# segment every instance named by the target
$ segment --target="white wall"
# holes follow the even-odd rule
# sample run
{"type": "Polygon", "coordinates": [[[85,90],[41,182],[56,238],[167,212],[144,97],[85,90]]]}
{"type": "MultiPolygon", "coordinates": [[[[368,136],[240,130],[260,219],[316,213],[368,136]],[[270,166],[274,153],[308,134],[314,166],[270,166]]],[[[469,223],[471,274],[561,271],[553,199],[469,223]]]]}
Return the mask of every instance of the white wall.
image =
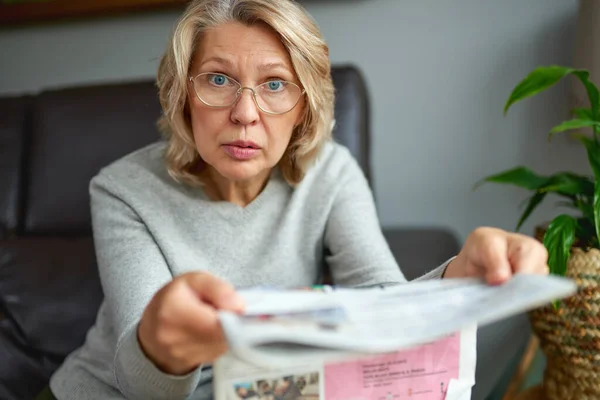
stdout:
{"type": "MultiPolygon", "coordinates": [[[[472,185],[485,175],[522,164],[546,173],[567,169],[588,172],[584,154],[579,145],[561,136],[548,145],[546,135],[548,129],[567,115],[567,85],[562,85],[536,99],[518,105],[503,118],[502,108],[513,86],[536,66],[544,64],[571,64],[577,9],[577,0],[356,0],[311,2],[306,6],[318,21],[331,49],[333,63],[353,63],[361,68],[369,85],[372,103],[373,161],[376,195],[382,223],[387,226],[426,225],[449,225],[463,238],[477,225],[492,225],[513,230],[518,218],[518,205],[527,193],[516,189],[490,185],[473,192],[472,185]]],[[[0,30],[0,94],[34,91],[44,87],[153,76],[177,12],[168,12],[0,30]]],[[[522,231],[531,233],[534,223],[551,217],[556,211],[550,204],[537,213],[522,231]]]]}

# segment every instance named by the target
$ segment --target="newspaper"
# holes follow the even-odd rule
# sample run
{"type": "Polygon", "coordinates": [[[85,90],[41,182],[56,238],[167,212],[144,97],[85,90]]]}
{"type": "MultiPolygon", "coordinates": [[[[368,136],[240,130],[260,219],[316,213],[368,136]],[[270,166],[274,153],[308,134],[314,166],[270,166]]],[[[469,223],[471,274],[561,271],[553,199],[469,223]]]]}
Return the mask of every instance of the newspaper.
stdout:
{"type": "Polygon", "coordinates": [[[476,328],[571,295],[578,289],[571,280],[554,276],[518,275],[503,285],[489,286],[477,279],[432,280],[381,288],[356,289],[324,287],[318,290],[249,289],[240,292],[248,306],[243,316],[225,312],[219,316],[231,350],[216,362],[214,368],[214,391],[216,400],[251,399],[391,399],[411,398],[425,400],[445,400],[469,399],[471,388],[474,384],[476,328]]]}

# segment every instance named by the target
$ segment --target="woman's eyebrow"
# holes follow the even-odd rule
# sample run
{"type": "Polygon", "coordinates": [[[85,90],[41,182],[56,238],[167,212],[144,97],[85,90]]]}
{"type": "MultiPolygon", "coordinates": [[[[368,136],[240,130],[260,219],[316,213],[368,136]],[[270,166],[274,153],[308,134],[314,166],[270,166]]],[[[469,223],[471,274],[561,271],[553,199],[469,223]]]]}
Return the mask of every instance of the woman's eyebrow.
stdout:
{"type": "Polygon", "coordinates": [[[271,62],[263,64],[257,67],[260,72],[268,72],[276,69],[280,69],[289,72],[291,72],[289,67],[284,63],[279,61],[275,61],[277,62],[271,62]]]}
{"type": "Polygon", "coordinates": [[[214,63],[223,65],[227,67],[233,67],[233,63],[229,60],[221,57],[215,56],[202,61],[200,65],[200,67],[201,67],[208,63],[214,63]]]}

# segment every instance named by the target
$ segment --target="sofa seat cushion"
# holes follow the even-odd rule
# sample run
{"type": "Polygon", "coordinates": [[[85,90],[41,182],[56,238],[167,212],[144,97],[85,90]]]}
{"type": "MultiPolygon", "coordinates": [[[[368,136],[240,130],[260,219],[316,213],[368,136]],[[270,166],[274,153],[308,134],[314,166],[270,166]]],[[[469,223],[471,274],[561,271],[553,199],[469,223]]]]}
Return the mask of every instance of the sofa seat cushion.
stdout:
{"type": "Polygon", "coordinates": [[[36,238],[13,238],[0,241],[0,309],[3,317],[0,321],[0,399],[31,399],[46,385],[51,375],[60,365],[68,354],[83,344],[87,332],[94,323],[99,306],[103,297],[96,264],[93,241],[90,237],[69,239],[61,238],[40,237],[36,238]]]}
{"type": "Polygon", "coordinates": [[[19,400],[34,399],[39,392],[47,385],[51,375],[63,363],[64,357],[38,351],[29,347],[9,319],[0,320],[0,400],[19,400]]]}
{"type": "Polygon", "coordinates": [[[0,304],[6,319],[13,325],[14,330],[31,349],[50,354],[65,356],[83,343],[86,333],[95,321],[97,311],[103,296],[98,275],[92,237],[71,239],[55,238],[16,238],[0,241],[0,304]]]}

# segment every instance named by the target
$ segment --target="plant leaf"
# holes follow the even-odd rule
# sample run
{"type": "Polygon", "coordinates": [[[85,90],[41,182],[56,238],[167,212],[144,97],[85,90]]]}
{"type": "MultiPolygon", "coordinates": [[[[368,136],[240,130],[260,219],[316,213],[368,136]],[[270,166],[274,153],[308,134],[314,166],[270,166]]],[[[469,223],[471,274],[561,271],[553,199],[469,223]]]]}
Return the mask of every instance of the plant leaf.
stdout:
{"type": "Polygon", "coordinates": [[[562,172],[549,177],[547,183],[543,186],[539,188],[539,191],[544,192],[553,192],[570,197],[581,194],[592,196],[594,192],[594,182],[587,177],[567,172],[562,172]]]}
{"type": "Polygon", "coordinates": [[[500,183],[505,184],[510,184],[530,190],[535,190],[547,184],[548,178],[537,175],[532,171],[526,167],[521,166],[484,178],[475,185],[476,188],[486,182],[500,183]]]}
{"type": "Polygon", "coordinates": [[[577,175],[569,172],[561,172],[549,177],[538,175],[526,167],[518,167],[504,171],[498,174],[489,176],[483,179],[474,186],[477,187],[486,182],[496,183],[509,184],[526,189],[545,193],[552,192],[568,197],[570,200],[575,201],[574,195],[582,195],[593,196],[594,190],[594,183],[589,177],[577,175]]]}
{"type": "Polygon", "coordinates": [[[563,132],[569,130],[571,130],[594,126],[595,127],[600,127],[600,123],[592,120],[582,119],[571,119],[573,120],[565,121],[551,129],[548,140],[556,133],[563,132]]]}
{"type": "Polygon", "coordinates": [[[526,220],[530,215],[535,208],[539,205],[546,196],[547,192],[536,192],[529,200],[526,208],[521,216],[516,229],[518,231],[526,220]]]}
{"type": "Polygon", "coordinates": [[[579,119],[589,120],[592,119],[593,121],[593,114],[591,109],[585,108],[576,108],[572,110],[572,113],[579,119]]]}
{"type": "Polygon", "coordinates": [[[595,225],[592,217],[584,217],[578,218],[579,227],[576,234],[577,241],[579,242],[582,247],[598,247],[598,241],[597,236],[595,230],[595,225]]]}
{"type": "Polygon", "coordinates": [[[575,207],[581,211],[583,217],[589,219],[590,223],[593,222],[594,218],[593,213],[594,213],[593,208],[593,200],[594,194],[589,196],[581,197],[577,198],[574,203],[575,207]]]}
{"type": "Polygon", "coordinates": [[[504,114],[506,114],[511,105],[526,98],[530,97],[553,86],[566,76],[574,71],[574,69],[560,66],[550,66],[546,67],[539,67],[534,70],[517,85],[513,90],[504,108],[504,114]]]}
{"type": "Polygon", "coordinates": [[[600,239],[600,180],[597,179],[595,183],[594,195],[593,208],[593,212],[595,229],[596,237],[600,239]]]}
{"type": "Polygon", "coordinates": [[[585,86],[590,102],[592,114],[592,119],[597,119],[599,110],[600,100],[600,94],[598,89],[589,79],[589,72],[585,70],[575,70],[572,74],[576,75],[583,84],[585,86]]]}
{"type": "Polygon", "coordinates": [[[600,178],[600,145],[594,140],[589,138],[582,135],[575,135],[574,137],[581,141],[587,149],[588,159],[594,173],[595,180],[598,181],[600,178]]]}
{"type": "Polygon", "coordinates": [[[515,87],[508,100],[504,108],[504,114],[506,114],[511,105],[519,101],[532,96],[553,86],[566,76],[573,73],[582,83],[585,87],[591,106],[591,119],[598,120],[600,109],[600,94],[598,88],[589,79],[589,71],[582,69],[577,69],[553,65],[554,66],[539,67],[534,70],[515,87]]]}
{"type": "Polygon", "coordinates": [[[575,236],[578,225],[577,220],[571,216],[563,214],[556,217],[549,225],[543,239],[544,245],[548,251],[549,258],[548,263],[551,273],[557,275],[564,276],[566,271],[571,248],[575,240],[575,236]]]}
{"type": "Polygon", "coordinates": [[[596,234],[596,238],[600,240],[600,146],[597,141],[591,139],[581,135],[576,136],[586,148],[588,156],[588,160],[594,172],[594,176],[596,179],[594,186],[594,196],[593,207],[594,223],[596,234]]]}

